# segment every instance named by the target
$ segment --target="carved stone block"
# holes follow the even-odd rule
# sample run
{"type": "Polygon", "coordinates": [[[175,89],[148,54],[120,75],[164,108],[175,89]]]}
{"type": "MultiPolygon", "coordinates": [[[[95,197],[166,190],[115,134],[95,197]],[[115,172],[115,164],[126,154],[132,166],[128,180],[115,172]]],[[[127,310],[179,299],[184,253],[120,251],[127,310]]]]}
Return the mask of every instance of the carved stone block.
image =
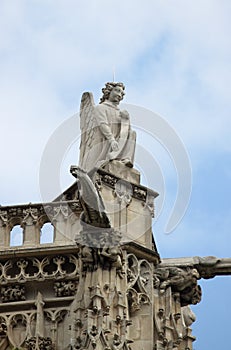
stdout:
{"type": "Polygon", "coordinates": [[[25,294],[25,286],[16,284],[16,285],[9,286],[3,287],[1,289],[1,298],[3,303],[6,302],[8,302],[21,301],[26,299],[25,294]]]}

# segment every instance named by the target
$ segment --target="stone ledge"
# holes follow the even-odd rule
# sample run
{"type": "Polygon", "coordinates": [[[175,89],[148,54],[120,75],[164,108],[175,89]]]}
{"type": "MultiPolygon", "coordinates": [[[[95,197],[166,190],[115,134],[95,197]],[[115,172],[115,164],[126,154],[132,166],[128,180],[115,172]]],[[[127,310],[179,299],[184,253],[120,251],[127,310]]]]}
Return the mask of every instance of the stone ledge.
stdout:
{"type": "Polygon", "coordinates": [[[55,245],[51,243],[52,244],[45,244],[41,246],[31,247],[33,248],[25,247],[27,248],[23,247],[22,248],[18,247],[10,248],[3,251],[0,251],[0,259],[5,259],[21,257],[27,257],[40,256],[47,255],[58,254],[63,253],[61,254],[70,253],[78,253],[78,249],[75,243],[71,245],[55,245]]]}
{"type": "Polygon", "coordinates": [[[147,260],[156,264],[159,264],[160,262],[160,257],[158,253],[153,250],[147,248],[135,242],[126,242],[128,243],[124,243],[121,247],[122,249],[127,251],[130,253],[134,253],[138,258],[142,258],[147,260]]]}
{"type": "Polygon", "coordinates": [[[136,183],[134,184],[140,185],[140,172],[133,168],[130,168],[123,164],[119,161],[113,160],[104,166],[103,170],[112,174],[129,182],[136,183]]]}

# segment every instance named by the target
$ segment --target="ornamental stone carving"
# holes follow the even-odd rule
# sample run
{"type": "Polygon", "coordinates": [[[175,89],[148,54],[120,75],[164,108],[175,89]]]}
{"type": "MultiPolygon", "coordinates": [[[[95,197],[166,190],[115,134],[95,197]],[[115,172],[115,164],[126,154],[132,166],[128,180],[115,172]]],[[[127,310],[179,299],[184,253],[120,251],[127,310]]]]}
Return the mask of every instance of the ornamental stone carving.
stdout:
{"type": "Polygon", "coordinates": [[[128,206],[130,203],[132,199],[132,194],[133,192],[132,185],[126,181],[120,180],[116,182],[115,187],[115,192],[114,190],[115,195],[118,199],[119,203],[120,203],[123,205],[128,206]]]}
{"type": "Polygon", "coordinates": [[[55,350],[55,347],[53,343],[52,345],[52,341],[49,337],[43,338],[45,337],[41,337],[35,338],[37,337],[33,337],[27,340],[26,339],[25,345],[27,350],[55,350]]]}
{"type": "Polygon", "coordinates": [[[185,268],[185,269],[174,267],[160,267],[155,270],[154,275],[154,287],[164,291],[167,287],[171,286],[173,292],[180,292],[180,297],[181,305],[185,306],[189,304],[196,304],[200,302],[201,298],[201,294],[202,294],[200,286],[197,284],[197,280],[200,279],[200,275],[197,270],[198,269],[192,268],[185,268]]]}
{"type": "Polygon", "coordinates": [[[152,268],[150,264],[146,260],[142,259],[143,260],[138,260],[134,254],[128,254],[127,259],[127,283],[128,287],[127,292],[129,309],[132,314],[137,311],[145,304],[150,304],[151,300],[150,299],[150,293],[152,286],[152,268]]]}
{"type": "Polygon", "coordinates": [[[76,242],[78,247],[79,247],[81,260],[83,265],[83,271],[92,271],[96,270],[99,265],[103,269],[107,269],[116,268],[118,274],[122,277],[124,273],[123,269],[124,261],[122,251],[119,244],[121,238],[121,234],[120,232],[110,228],[104,229],[98,228],[88,229],[89,230],[84,229],[76,238],[76,242]]]}
{"type": "Polygon", "coordinates": [[[21,301],[26,299],[25,294],[25,286],[21,285],[15,285],[11,286],[1,287],[1,298],[3,303],[8,302],[21,301]]]}
{"type": "Polygon", "coordinates": [[[0,316],[0,339],[3,338],[5,338],[7,335],[7,327],[6,320],[5,318],[0,316]]]}
{"type": "Polygon", "coordinates": [[[38,209],[36,208],[32,208],[30,207],[26,209],[23,209],[23,214],[24,216],[22,222],[23,225],[27,225],[29,226],[37,223],[38,219],[38,209]]]}
{"type": "Polygon", "coordinates": [[[78,279],[79,271],[79,261],[78,256],[71,254],[63,256],[61,255],[53,256],[49,256],[41,258],[29,258],[17,260],[13,259],[5,261],[0,262],[0,283],[3,285],[7,283],[23,282],[30,281],[35,281],[51,279],[58,279],[64,277],[78,279]]]}
{"type": "Polygon", "coordinates": [[[6,226],[8,221],[8,212],[5,210],[0,210],[0,226],[6,226]]]}
{"type": "Polygon", "coordinates": [[[57,297],[74,296],[77,290],[77,285],[76,281],[59,281],[61,282],[56,282],[54,285],[55,294],[57,297]]]}

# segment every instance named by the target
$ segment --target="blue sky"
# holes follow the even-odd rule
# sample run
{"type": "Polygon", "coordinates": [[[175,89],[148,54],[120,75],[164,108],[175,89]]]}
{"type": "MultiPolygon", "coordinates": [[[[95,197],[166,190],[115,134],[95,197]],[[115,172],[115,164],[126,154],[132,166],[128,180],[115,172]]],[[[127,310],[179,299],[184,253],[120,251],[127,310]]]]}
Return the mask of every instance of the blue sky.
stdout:
{"type": "MultiPolygon", "coordinates": [[[[155,238],[162,257],[199,256],[213,255],[221,257],[230,257],[230,216],[230,189],[231,171],[230,164],[231,142],[230,138],[231,122],[231,101],[230,97],[231,79],[231,56],[230,27],[231,3],[227,0],[186,0],[154,0],[115,2],[101,0],[73,1],[1,0],[0,5],[0,66],[1,164],[0,201],[1,205],[41,201],[39,171],[41,159],[48,141],[55,129],[78,111],[82,91],[92,91],[97,102],[104,83],[111,79],[114,66],[116,71],[116,80],[123,81],[126,86],[125,103],[142,106],[161,115],[174,129],[183,142],[190,158],[193,178],[191,200],[183,220],[171,234],[165,234],[164,229],[176,196],[177,188],[177,173],[168,152],[159,145],[150,146],[153,156],[157,161],[165,182],[163,198],[161,181],[155,180],[154,173],[152,187],[161,193],[159,203],[164,199],[164,206],[154,227],[155,238]]],[[[220,349],[228,347],[231,277],[222,277],[203,282],[204,300],[193,309],[199,319],[193,326],[197,340],[194,346],[196,350],[204,349],[217,350],[218,340],[220,349]]],[[[74,144],[66,154],[60,172],[60,188],[65,189],[72,181],[69,171],[69,165],[77,162],[78,154],[74,144]]]]}

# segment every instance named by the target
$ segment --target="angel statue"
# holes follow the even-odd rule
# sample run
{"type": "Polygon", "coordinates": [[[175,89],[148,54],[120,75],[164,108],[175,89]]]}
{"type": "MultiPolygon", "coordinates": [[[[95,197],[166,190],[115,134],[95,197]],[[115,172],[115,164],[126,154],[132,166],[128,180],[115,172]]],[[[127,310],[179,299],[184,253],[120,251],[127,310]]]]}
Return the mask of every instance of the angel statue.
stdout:
{"type": "Polygon", "coordinates": [[[129,115],[126,110],[120,110],[118,106],[125,94],[124,92],[125,88],[124,83],[108,82],[102,90],[103,95],[100,101],[99,105],[95,106],[92,93],[86,92],[82,95],[80,110],[80,117],[81,139],[80,150],[79,167],[89,174],[100,167],[104,166],[109,162],[113,160],[117,160],[129,167],[133,167],[134,155],[135,148],[136,134],[130,127],[129,115]]]}

